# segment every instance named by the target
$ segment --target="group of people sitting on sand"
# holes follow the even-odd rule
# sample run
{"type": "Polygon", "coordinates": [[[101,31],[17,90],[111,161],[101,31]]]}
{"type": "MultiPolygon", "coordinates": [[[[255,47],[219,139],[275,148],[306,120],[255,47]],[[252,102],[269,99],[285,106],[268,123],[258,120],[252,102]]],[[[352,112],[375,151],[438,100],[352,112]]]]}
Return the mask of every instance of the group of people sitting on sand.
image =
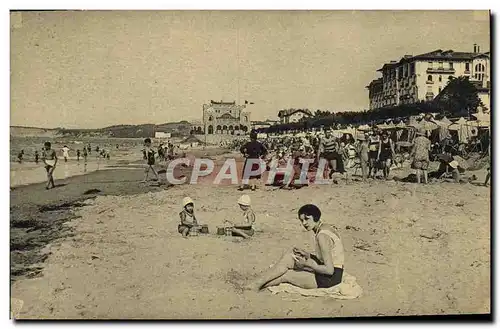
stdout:
{"type": "MultiPolygon", "coordinates": [[[[241,211],[241,219],[237,221],[229,220],[225,220],[225,223],[231,230],[232,235],[242,237],[246,239],[254,235],[254,230],[253,226],[255,222],[255,215],[251,207],[251,200],[249,195],[242,195],[237,202],[241,211]]],[[[200,226],[197,220],[194,210],[194,201],[189,197],[185,197],[182,201],[183,210],[179,214],[180,218],[180,222],[178,226],[178,232],[184,237],[188,237],[191,231],[200,226]]]]}
{"type": "MultiPolygon", "coordinates": [[[[298,218],[304,229],[313,233],[315,244],[315,253],[308,252],[300,248],[296,247],[288,251],[280,258],[278,262],[262,273],[254,280],[246,285],[245,290],[258,291],[266,287],[278,285],[282,283],[288,283],[304,289],[328,288],[341,284],[344,270],[344,248],[340,236],[336,230],[322,221],[320,209],[316,205],[308,204],[301,207],[298,211],[298,218]]],[[[248,238],[254,235],[255,214],[251,208],[251,201],[249,195],[243,195],[237,200],[241,211],[241,220],[236,222],[226,221],[230,226],[232,235],[248,238]]],[[[182,201],[183,210],[179,213],[180,221],[177,231],[184,237],[188,237],[190,232],[194,227],[199,226],[194,209],[194,201],[189,197],[185,197],[182,201]]]]}

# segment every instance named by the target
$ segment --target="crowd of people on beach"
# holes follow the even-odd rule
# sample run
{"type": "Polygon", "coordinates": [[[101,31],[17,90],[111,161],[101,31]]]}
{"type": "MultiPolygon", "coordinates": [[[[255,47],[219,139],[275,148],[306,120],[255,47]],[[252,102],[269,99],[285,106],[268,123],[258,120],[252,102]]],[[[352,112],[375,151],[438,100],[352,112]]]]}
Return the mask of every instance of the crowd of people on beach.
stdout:
{"type": "MultiPolygon", "coordinates": [[[[369,179],[383,178],[388,181],[392,169],[401,168],[408,161],[415,174],[416,182],[427,184],[429,180],[429,168],[431,161],[431,153],[435,147],[439,147],[438,151],[434,151],[434,160],[439,161],[439,167],[432,173],[431,178],[451,178],[456,183],[461,182],[461,178],[467,169],[465,162],[448,136],[437,146],[431,142],[429,131],[422,129],[416,129],[414,138],[410,147],[402,150],[396,147],[395,133],[375,127],[357,134],[356,138],[350,133],[344,133],[339,137],[335,137],[330,129],[318,132],[272,136],[268,136],[259,143],[256,132],[251,133],[249,142],[241,142],[233,145],[233,149],[239,149],[247,161],[251,159],[261,159],[267,163],[267,169],[278,167],[284,167],[291,160],[293,164],[293,173],[286,181],[283,174],[276,175],[273,184],[286,188],[300,188],[308,184],[293,184],[304,168],[301,159],[308,159],[313,161],[307,170],[312,171],[317,170],[320,159],[326,160],[327,164],[325,175],[334,183],[338,183],[333,177],[335,173],[347,175],[347,170],[361,171],[361,178],[364,183],[369,179]]],[[[250,178],[250,188],[255,191],[256,181],[262,176],[258,174],[250,178]]],[[[241,186],[241,190],[249,186],[241,186]]]]}

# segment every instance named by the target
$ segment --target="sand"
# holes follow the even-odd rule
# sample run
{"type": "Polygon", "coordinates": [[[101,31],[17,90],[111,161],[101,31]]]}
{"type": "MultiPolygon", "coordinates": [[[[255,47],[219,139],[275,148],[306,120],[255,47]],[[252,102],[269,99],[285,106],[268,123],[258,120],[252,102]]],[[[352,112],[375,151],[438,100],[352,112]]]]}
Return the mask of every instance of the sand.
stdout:
{"type": "MultiPolygon", "coordinates": [[[[63,224],[73,235],[52,240],[42,251],[48,254],[39,276],[31,279],[19,279],[12,283],[11,297],[24,302],[17,318],[24,319],[249,319],[409,315],[490,313],[490,189],[474,184],[434,183],[424,187],[411,183],[375,181],[366,184],[355,181],[342,181],[337,185],[318,185],[293,191],[275,190],[266,186],[254,192],[238,192],[234,186],[184,185],[167,188],[144,188],[128,195],[102,195],[82,201],[85,205],[74,209],[75,218],[63,224]],[[346,250],[346,271],[355,276],[365,292],[359,299],[344,301],[315,297],[309,298],[292,295],[273,295],[267,291],[256,293],[241,291],[241,286],[278,259],[283,252],[295,246],[311,249],[312,236],[302,229],[296,215],[297,209],[304,203],[315,203],[322,209],[325,221],[339,228],[346,250]],[[240,214],[235,200],[243,193],[250,194],[257,219],[257,234],[250,240],[215,235],[216,227],[240,214]],[[195,199],[197,216],[202,223],[210,225],[210,235],[184,239],[176,232],[181,200],[185,195],[195,199]]],[[[22,200],[21,191],[17,191],[15,202],[22,200]]],[[[474,173],[481,179],[485,177],[482,171],[474,173]]]]}

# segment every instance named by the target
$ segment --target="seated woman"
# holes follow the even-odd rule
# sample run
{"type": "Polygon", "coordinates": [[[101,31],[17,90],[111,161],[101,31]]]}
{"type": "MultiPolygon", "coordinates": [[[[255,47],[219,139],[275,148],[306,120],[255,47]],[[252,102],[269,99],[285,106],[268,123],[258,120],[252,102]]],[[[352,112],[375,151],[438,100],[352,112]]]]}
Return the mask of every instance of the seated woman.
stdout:
{"type": "Polygon", "coordinates": [[[314,239],[316,243],[316,254],[312,254],[300,249],[296,248],[289,252],[285,253],[279,262],[261,275],[245,287],[247,290],[258,291],[263,288],[278,285],[282,283],[288,283],[304,289],[327,288],[332,287],[341,283],[344,266],[344,251],[342,241],[333,228],[326,225],[321,221],[321,212],[316,205],[308,204],[301,207],[298,212],[298,216],[305,230],[314,232],[314,239]]]}
{"type": "Polygon", "coordinates": [[[251,203],[250,197],[247,195],[242,195],[238,201],[240,208],[243,212],[243,218],[242,222],[238,223],[234,223],[226,220],[226,222],[232,225],[232,236],[239,236],[245,238],[249,238],[254,235],[253,225],[255,221],[255,215],[253,211],[250,207],[251,203]]]}

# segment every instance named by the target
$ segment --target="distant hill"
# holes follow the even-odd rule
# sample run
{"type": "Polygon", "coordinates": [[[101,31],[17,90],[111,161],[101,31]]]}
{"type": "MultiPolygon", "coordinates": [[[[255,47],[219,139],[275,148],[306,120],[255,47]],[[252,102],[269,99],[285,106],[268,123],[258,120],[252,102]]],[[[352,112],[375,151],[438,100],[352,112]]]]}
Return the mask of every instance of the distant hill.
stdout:
{"type": "Polygon", "coordinates": [[[74,137],[78,138],[85,137],[99,137],[128,138],[140,138],[153,137],[156,132],[164,132],[171,133],[173,137],[178,137],[187,136],[190,134],[191,126],[188,121],[182,121],[178,122],[166,123],[157,125],[153,124],[131,125],[116,125],[98,129],[71,129],[59,128],[49,129],[30,127],[10,126],[10,135],[16,137],[40,136],[41,137],[74,137]]]}

